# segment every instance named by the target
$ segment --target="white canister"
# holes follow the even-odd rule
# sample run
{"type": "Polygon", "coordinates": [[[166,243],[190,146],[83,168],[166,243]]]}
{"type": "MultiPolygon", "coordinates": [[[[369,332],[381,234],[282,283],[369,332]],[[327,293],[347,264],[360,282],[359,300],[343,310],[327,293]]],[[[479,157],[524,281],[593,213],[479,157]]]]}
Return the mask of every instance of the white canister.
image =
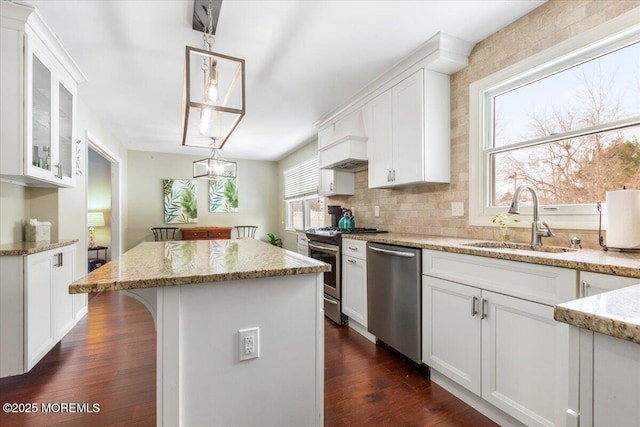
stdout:
{"type": "Polygon", "coordinates": [[[628,190],[606,191],[606,218],[605,222],[606,234],[606,246],[611,248],[632,249],[636,249],[640,248],[640,190],[628,190]]]}

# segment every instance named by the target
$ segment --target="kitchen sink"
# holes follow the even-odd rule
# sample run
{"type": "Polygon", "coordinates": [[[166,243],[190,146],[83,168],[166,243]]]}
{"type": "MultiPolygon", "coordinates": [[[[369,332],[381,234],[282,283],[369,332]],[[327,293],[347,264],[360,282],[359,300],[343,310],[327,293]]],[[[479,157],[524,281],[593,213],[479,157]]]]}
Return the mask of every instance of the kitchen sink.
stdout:
{"type": "Polygon", "coordinates": [[[529,251],[552,253],[563,253],[576,251],[576,249],[553,246],[537,246],[533,247],[525,243],[504,242],[492,241],[488,241],[486,242],[479,242],[467,243],[461,244],[464,246],[480,248],[499,249],[509,249],[529,251]]]}

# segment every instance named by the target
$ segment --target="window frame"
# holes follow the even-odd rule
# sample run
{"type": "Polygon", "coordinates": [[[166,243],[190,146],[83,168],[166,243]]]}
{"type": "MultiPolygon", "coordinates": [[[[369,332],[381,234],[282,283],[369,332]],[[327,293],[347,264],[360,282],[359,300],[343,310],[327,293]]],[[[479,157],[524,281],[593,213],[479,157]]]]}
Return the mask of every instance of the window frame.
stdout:
{"type": "Polygon", "coordinates": [[[285,231],[294,231],[296,232],[303,231],[311,227],[310,222],[310,212],[309,201],[319,199],[326,199],[318,194],[313,194],[305,196],[302,197],[292,198],[284,200],[285,208],[285,231]],[[303,228],[295,228],[290,222],[291,214],[290,216],[291,208],[291,204],[294,202],[302,202],[303,222],[303,228]]]}
{"type": "MultiPolygon", "coordinates": [[[[492,147],[493,129],[493,97],[506,91],[536,80],[548,75],[571,67],[620,48],[640,41],[640,25],[637,21],[637,12],[634,10],[532,56],[471,84],[469,90],[469,225],[492,226],[492,216],[505,211],[504,207],[490,207],[491,187],[491,176],[490,153],[503,150],[492,147]]],[[[558,205],[540,205],[541,217],[548,219],[553,228],[598,230],[599,213],[594,200],[594,204],[558,205]]],[[[559,140],[568,138],[566,134],[560,138],[553,136],[538,139],[536,142],[559,140]]],[[[523,217],[532,216],[531,206],[522,206],[521,211],[523,217]]],[[[521,220],[517,227],[530,227],[529,221],[521,220]]],[[[629,123],[638,118],[619,121],[629,123]]],[[[584,133],[583,129],[574,133],[584,133]]]]}
{"type": "Polygon", "coordinates": [[[283,201],[285,218],[284,223],[286,231],[290,231],[297,232],[306,230],[310,225],[310,212],[309,201],[324,198],[318,194],[319,176],[319,171],[318,158],[317,156],[301,162],[284,171],[283,193],[285,197],[283,201]],[[302,228],[297,228],[290,223],[291,217],[292,203],[302,202],[303,221],[302,228]],[[297,182],[288,182],[287,179],[288,174],[297,182]]]}

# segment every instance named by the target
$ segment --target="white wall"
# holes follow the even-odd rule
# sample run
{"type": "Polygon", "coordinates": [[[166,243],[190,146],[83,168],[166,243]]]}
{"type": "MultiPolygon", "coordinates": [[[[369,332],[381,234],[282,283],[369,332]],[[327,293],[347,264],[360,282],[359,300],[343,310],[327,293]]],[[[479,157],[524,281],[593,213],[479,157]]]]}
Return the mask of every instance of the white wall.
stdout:
{"type": "Polygon", "coordinates": [[[23,226],[28,214],[27,191],[26,187],[21,186],[4,182],[0,182],[0,244],[10,243],[22,241],[24,237],[23,226]]]}
{"type": "MultiPolygon", "coordinates": [[[[128,155],[128,227],[125,239],[125,249],[129,249],[144,241],[154,240],[150,228],[162,226],[182,226],[178,224],[164,225],[163,179],[192,179],[192,162],[200,159],[204,156],[130,151],[128,155]]],[[[237,160],[239,211],[234,213],[209,213],[208,208],[208,180],[197,180],[198,210],[198,223],[187,226],[218,226],[257,225],[256,238],[265,240],[267,233],[278,233],[278,192],[277,165],[273,162],[246,160],[237,160]]]]}

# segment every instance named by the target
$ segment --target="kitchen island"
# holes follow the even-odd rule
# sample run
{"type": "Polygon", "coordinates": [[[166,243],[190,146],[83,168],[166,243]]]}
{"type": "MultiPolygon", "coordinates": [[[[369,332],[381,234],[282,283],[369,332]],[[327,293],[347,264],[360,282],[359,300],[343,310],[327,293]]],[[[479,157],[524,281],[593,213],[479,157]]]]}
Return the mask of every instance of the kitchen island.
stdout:
{"type": "Polygon", "coordinates": [[[640,284],[557,305],[554,314],[556,320],[568,324],[580,334],[580,350],[570,356],[579,360],[580,390],[580,426],[636,426],[640,425],[640,340],[640,284]]]}
{"type": "Polygon", "coordinates": [[[253,239],[145,242],[69,286],[69,293],[83,293],[101,291],[127,291],[141,294],[156,321],[157,337],[157,425],[175,426],[180,425],[280,425],[321,426],[323,422],[323,329],[322,294],[323,272],[330,270],[329,265],[253,239]],[[240,330],[259,327],[258,339],[254,342],[257,358],[239,361],[247,341],[240,339],[240,330]],[[156,301],[148,297],[150,291],[156,301]]]}

